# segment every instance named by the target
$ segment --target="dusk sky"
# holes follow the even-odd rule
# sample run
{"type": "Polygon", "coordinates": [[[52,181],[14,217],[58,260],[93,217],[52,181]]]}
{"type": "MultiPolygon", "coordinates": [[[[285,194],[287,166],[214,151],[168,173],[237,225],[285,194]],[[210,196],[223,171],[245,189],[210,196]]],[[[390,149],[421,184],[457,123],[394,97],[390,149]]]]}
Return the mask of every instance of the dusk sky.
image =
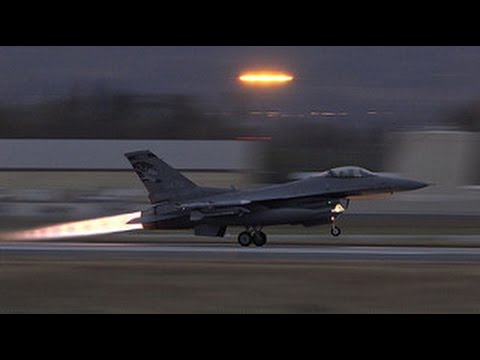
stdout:
{"type": "Polygon", "coordinates": [[[225,94],[245,91],[255,98],[255,89],[247,90],[235,79],[244,69],[269,68],[291,72],[296,80],[278,92],[277,100],[267,106],[287,111],[300,112],[315,110],[350,111],[361,109],[374,109],[382,111],[392,111],[399,115],[424,118],[436,116],[446,109],[467,103],[480,98],[480,47],[406,47],[402,46],[384,47],[289,47],[170,46],[166,47],[0,47],[0,102],[34,102],[71,93],[73,88],[87,88],[96,83],[104,83],[116,89],[137,93],[160,94],[176,93],[197,95],[207,102],[221,102],[225,94]]]}

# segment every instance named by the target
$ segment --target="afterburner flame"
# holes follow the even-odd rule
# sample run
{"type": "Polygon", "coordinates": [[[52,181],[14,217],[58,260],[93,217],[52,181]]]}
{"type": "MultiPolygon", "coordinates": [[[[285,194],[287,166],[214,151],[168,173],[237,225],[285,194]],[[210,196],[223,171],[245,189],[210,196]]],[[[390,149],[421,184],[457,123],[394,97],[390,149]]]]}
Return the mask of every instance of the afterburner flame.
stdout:
{"type": "Polygon", "coordinates": [[[141,216],[141,212],[135,212],[126,214],[85,220],[60,224],[43,227],[35,229],[11,232],[9,233],[0,234],[0,240],[16,241],[21,240],[40,240],[66,238],[96,235],[142,229],[142,224],[126,224],[131,220],[141,216]]]}
{"type": "Polygon", "coordinates": [[[284,73],[262,72],[249,72],[239,76],[239,80],[245,83],[253,84],[266,85],[282,84],[293,80],[293,76],[284,73]]]}

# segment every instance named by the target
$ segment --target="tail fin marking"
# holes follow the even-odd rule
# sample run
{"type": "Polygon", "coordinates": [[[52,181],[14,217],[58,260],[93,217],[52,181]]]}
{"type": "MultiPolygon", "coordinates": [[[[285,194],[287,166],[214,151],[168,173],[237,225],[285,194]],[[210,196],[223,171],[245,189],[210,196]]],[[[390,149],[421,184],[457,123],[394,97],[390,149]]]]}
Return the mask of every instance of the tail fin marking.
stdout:
{"type": "Polygon", "coordinates": [[[195,184],[176,170],[160,159],[150,151],[146,150],[126,153],[125,155],[130,162],[136,173],[148,191],[150,200],[153,203],[159,202],[175,198],[179,192],[183,192],[187,190],[198,188],[195,184]]]}

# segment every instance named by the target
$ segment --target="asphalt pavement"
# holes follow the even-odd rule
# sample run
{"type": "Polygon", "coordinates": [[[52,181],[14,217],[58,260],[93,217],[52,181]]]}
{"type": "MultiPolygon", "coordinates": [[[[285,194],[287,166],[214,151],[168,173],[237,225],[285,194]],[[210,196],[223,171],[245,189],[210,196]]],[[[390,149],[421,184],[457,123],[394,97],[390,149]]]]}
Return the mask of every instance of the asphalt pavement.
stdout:
{"type": "MultiPolygon", "coordinates": [[[[366,261],[371,260],[386,260],[444,262],[480,262],[480,247],[445,247],[423,246],[352,246],[338,245],[334,246],[324,245],[295,245],[269,244],[260,248],[252,246],[247,248],[241,247],[235,241],[230,244],[194,243],[176,243],[170,239],[166,239],[162,244],[132,243],[114,243],[70,242],[0,242],[0,256],[12,253],[17,255],[28,254],[58,256],[78,254],[103,255],[110,255],[119,254],[140,256],[144,255],[157,256],[177,256],[199,258],[203,256],[228,257],[234,256],[260,260],[265,259],[271,260],[276,258],[281,259],[285,258],[299,260],[305,259],[352,260],[366,261]]],[[[291,236],[293,242],[296,236],[291,236]]]]}

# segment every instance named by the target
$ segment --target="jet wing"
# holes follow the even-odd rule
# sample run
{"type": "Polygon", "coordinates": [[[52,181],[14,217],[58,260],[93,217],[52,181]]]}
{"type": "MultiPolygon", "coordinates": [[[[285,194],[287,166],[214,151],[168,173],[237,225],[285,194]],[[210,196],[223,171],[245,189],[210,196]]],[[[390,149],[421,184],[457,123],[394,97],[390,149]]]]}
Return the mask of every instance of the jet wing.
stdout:
{"type": "Polygon", "coordinates": [[[212,201],[180,204],[176,205],[176,211],[172,211],[170,206],[168,212],[163,212],[158,208],[156,212],[150,213],[142,213],[142,216],[129,221],[128,224],[141,224],[161,221],[173,219],[189,214],[191,220],[198,221],[207,217],[214,217],[232,215],[239,215],[251,212],[242,206],[250,203],[250,201],[242,200],[237,201],[228,201],[216,202],[212,201]]]}
{"type": "Polygon", "coordinates": [[[206,210],[210,211],[216,209],[221,210],[231,208],[244,208],[248,209],[255,205],[269,205],[269,203],[273,203],[298,199],[306,199],[314,197],[314,198],[327,200],[333,198],[340,198],[343,196],[337,196],[321,195],[305,193],[306,194],[243,194],[246,195],[238,199],[216,199],[187,203],[177,204],[176,206],[183,211],[200,210],[206,210]]]}
{"type": "Polygon", "coordinates": [[[239,199],[237,200],[228,200],[216,201],[212,200],[181,204],[177,205],[182,211],[190,211],[190,219],[193,221],[198,221],[208,217],[214,217],[234,215],[242,215],[251,211],[244,207],[252,202],[249,200],[239,199]]]}
{"type": "Polygon", "coordinates": [[[253,201],[250,200],[240,199],[239,200],[217,201],[214,200],[210,201],[199,202],[179,204],[178,207],[184,210],[188,210],[208,208],[220,208],[227,207],[244,206],[249,204],[253,201]]]}
{"type": "MultiPolygon", "coordinates": [[[[218,210],[219,212],[233,208],[238,209],[238,208],[249,209],[254,205],[268,205],[270,203],[275,203],[289,200],[314,198],[326,200],[333,198],[340,198],[343,196],[335,196],[313,194],[307,193],[295,194],[257,194],[246,193],[242,194],[233,194],[239,197],[238,198],[229,199],[215,198],[202,201],[188,203],[188,202],[174,205],[182,211],[192,211],[196,210],[203,211],[211,211],[218,210]]],[[[230,198],[233,195],[229,195],[230,198]]]]}

